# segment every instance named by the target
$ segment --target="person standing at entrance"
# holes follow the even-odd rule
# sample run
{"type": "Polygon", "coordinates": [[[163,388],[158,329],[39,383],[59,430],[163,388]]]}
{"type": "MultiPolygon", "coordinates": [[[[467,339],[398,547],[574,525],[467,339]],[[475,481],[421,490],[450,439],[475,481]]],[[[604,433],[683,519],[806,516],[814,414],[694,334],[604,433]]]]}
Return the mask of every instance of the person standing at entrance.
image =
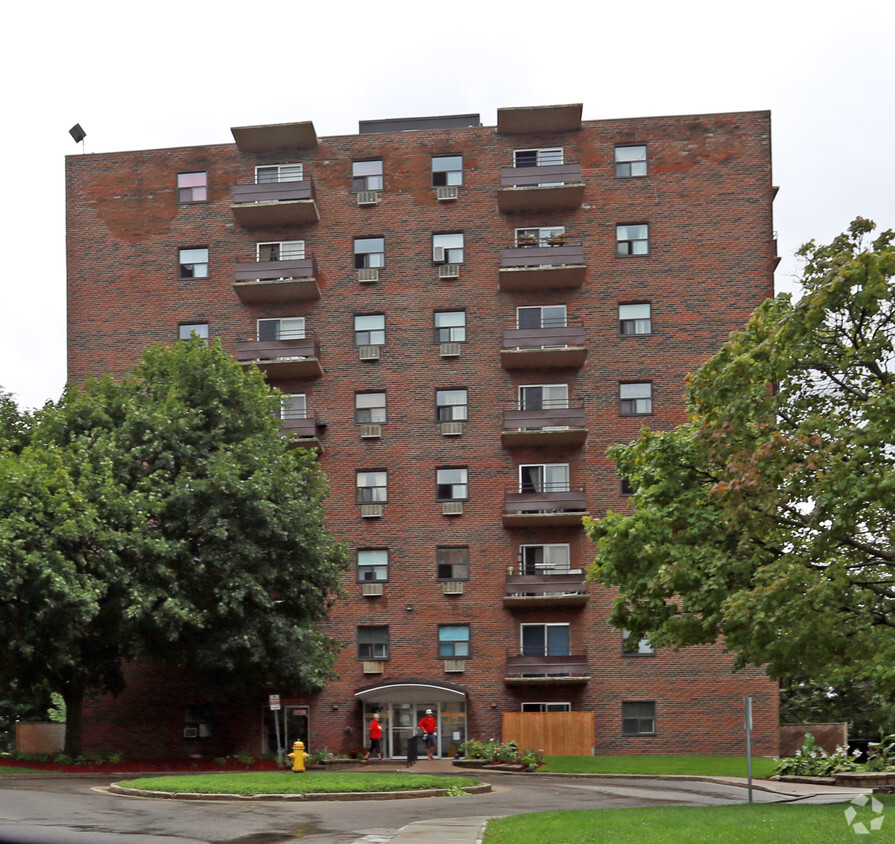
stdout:
{"type": "Polygon", "coordinates": [[[424,742],[427,753],[427,759],[431,761],[434,757],[437,735],[437,723],[431,709],[427,709],[425,715],[420,721],[418,725],[423,734],[424,742]]]}
{"type": "Polygon", "coordinates": [[[369,759],[374,752],[378,755],[378,759],[382,760],[381,744],[382,734],[382,727],[380,721],[380,717],[379,713],[374,713],[373,718],[369,726],[369,732],[370,746],[365,758],[369,759]]]}

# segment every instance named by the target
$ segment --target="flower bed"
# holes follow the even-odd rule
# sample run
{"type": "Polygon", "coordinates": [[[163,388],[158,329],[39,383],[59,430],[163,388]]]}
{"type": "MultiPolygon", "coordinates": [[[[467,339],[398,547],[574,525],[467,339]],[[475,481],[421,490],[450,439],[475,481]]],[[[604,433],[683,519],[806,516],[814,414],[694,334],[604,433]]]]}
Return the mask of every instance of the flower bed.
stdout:
{"type": "Polygon", "coordinates": [[[4,757],[0,759],[0,772],[4,768],[24,768],[69,773],[135,773],[156,772],[213,771],[278,770],[276,761],[254,760],[249,765],[246,761],[240,762],[233,758],[219,759],[208,758],[199,759],[191,758],[139,760],[106,761],[101,763],[73,764],[59,763],[52,761],[35,761],[21,760],[4,757]]]}

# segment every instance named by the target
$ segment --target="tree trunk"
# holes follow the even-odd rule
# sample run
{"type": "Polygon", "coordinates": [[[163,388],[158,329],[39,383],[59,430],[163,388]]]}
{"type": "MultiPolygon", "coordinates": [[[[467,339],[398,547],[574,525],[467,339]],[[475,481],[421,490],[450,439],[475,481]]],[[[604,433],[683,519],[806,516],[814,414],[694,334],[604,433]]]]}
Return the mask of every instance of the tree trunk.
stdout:
{"type": "Polygon", "coordinates": [[[66,723],[64,753],[73,759],[82,754],[82,722],[83,704],[85,693],[85,686],[83,682],[73,681],[61,691],[66,707],[66,723]]]}

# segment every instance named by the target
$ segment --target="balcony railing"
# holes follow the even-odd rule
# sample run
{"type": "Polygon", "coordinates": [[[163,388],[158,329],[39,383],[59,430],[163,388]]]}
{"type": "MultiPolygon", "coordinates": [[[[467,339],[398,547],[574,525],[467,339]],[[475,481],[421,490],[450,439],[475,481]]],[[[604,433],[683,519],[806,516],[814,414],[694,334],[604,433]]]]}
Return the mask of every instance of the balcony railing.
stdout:
{"type": "Polygon", "coordinates": [[[549,654],[545,652],[534,654],[527,647],[524,652],[519,650],[511,650],[507,652],[505,679],[506,684],[524,685],[529,684],[554,684],[569,685],[586,683],[590,680],[587,654],[585,649],[576,649],[575,653],[564,655],[549,654]]]}
{"type": "Polygon", "coordinates": [[[529,575],[506,575],[506,594],[503,600],[504,605],[523,609],[538,608],[552,606],[580,606],[586,604],[588,597],[584,572],[577,570],[563,573],[547,572],[529,575]]]}
{"type": "Polygon", "coordinates": [[[255,364],[266,373],[269,379],[311,379],[320,377],[322,373],[319,357],[319,347],[317,341],[310,337],[296,339],[262,340],[245,340],[237,343],[236,359],[245,366],[255,364]]]}
{"type": "Polygon", "coordinates": [[[547,326],[539,328],[509,329],[504,331],[501,358],[502,366],[507,369],[549,368],[578,368],[585,362],[587,354],[585,346],[585,331],[583,326],[547,326]]]}
{"type": "Polygon", "coordinates": [[[566,242],[554,245],[519,246],[502,250],[501,265],[499,273],[499,286],[502,291],[521,292],[536,291],[544,289],[572,289],[580,287],[584,281],[586,272],[583,244],[566,242]]]}
{"type": "Polygon", "coordinates": [[[571,488],[566,484],[554,483],[541,486],[540,490],[515,489],[505,493],[503,524],[507,527],[561,527],[582,526],[582,517],[586,514],[587,500],[585,487],[571,488]]]}
{"type": "Polygon", "coordinates": [[[498,193],[498,208],[503,213],[512,213],[530,211],[573,210],[581,206],[584,195],[583,170],[580,163],[566,163],[526,167],[502,167],[500,173],[500,187],[498,193]]]}
{"type": "Polygon", "coordinates": [[[286,408],[281,413],[281,436],[289,438],[291,446],[317,449],[318,451],[322,450],[318,436],[318,421],[316,416],[307,409],[299,410],[286,408]]]}
{"type": "Polygon", "coordinates": [[[237,224],[247,228],[259,228],[292,225],[302,225],[317,222],[320,218],[315,198],[313,181],[309,178],[299,181],[282,181],[242,184],[234,186],[232,211],[237,224]]]}
{"type": "Polygon", "coordinates": [[[306,257],[274,261],[246,260],[238,261],[235,267],[235,278],[234,289],[241,301],[245,303],[282,303],[320,299],[320,292],[316,277],[317,270],[314,258],[306,254],[306,257]]]}
{"type": "Polygon", "coordinates": [[[504,411],[504,422],[501,436],[503,447],[546,446],[581,446],[588,436],[584,406],[564,407],[546,407],[538,409],[526,409],[512,408],[504,411]]]}

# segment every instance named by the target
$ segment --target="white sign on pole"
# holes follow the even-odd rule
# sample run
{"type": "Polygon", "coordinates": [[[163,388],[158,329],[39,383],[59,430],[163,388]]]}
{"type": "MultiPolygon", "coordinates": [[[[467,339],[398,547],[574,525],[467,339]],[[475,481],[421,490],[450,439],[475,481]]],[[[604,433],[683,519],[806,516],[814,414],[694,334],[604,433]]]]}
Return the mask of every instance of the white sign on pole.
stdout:
{"type": "Polygon", "coordinates": [[[271,694],[269,697],[269,706],[272,711],[276,711],[280,710],[281,706],[280,701],[280,696],[271,694]]]}

